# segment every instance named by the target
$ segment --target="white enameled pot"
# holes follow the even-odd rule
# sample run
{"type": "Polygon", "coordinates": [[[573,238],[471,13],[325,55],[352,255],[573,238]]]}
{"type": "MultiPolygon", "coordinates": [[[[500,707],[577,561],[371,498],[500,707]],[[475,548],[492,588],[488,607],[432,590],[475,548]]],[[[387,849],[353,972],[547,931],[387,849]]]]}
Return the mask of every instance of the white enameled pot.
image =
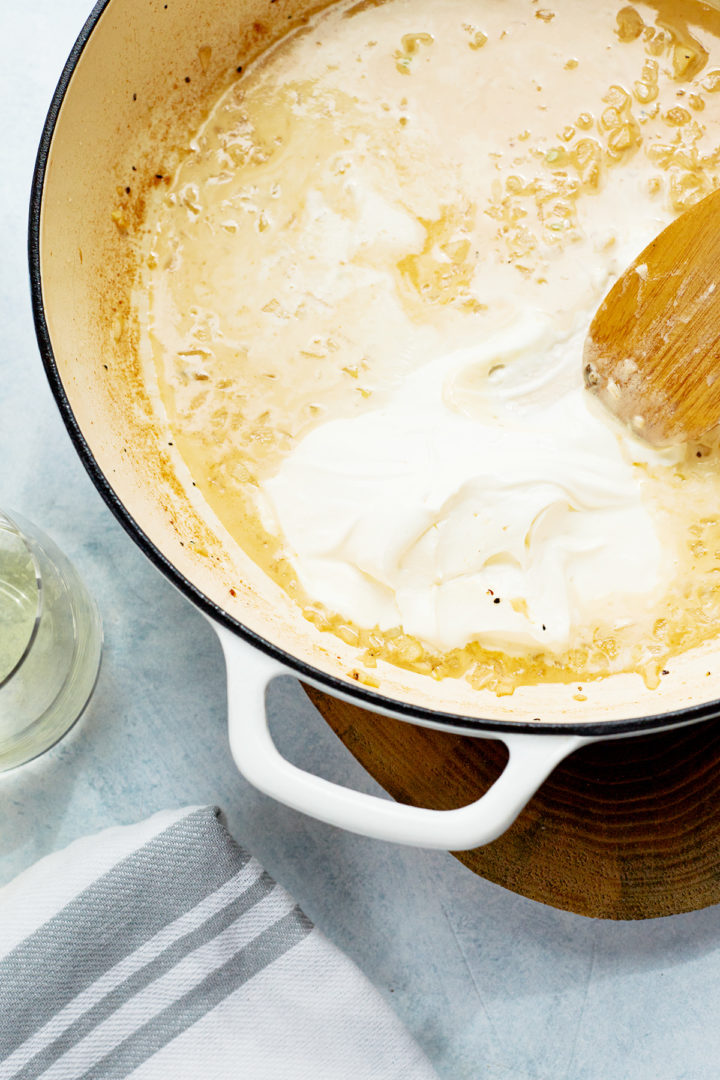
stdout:
{"type": "Polygon", "coordinates": [[[70,55],[51,106],[38,154],[30,211],[30,270],[37,334],[49,380],[78,453],[108,505],[149,558],[212,620],[227,659],[231,747],[239,769],[257,787],[290,806],[328,822],[380,839],[459,851],[489,842],[507,827],[558,762],[580,746],[597,739],[622,738],[715,717],[720,711],[720,653],[715,642],[675,659],[670,677],[652,692],[634,675],[614,676],[585,685],[586,702],[574,701],[575,686],[557,684],[523,687],[504,699],[449,678],[441,682],[385,666],[377,692],[358,683],[348,675],[357,661],[351,647],[317,631],[236,544],[194,489],[141,379],[140,349],[129,306],[127,283],[134,275],[135,237],[148,196],[174,170],[182,132],[201,118],[206,102],[272,38],[298,25],[314,5],[305,0],[202,0],[100,0],[70,55]],[[281,757],[269,737],[264,708],[265,687],[276,674],[289,672],[327,692],[408,722],[466,734],[501,739],[511,752],[505,771],[482,800],[453,812],[418,809],[349,791],[299,770],[281,757]]]}

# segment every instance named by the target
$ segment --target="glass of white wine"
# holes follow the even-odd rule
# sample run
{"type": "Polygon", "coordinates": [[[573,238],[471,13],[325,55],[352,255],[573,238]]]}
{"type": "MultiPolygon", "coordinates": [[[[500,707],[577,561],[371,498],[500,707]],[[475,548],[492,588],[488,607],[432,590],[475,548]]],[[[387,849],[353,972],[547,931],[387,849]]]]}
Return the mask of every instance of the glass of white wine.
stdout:
{"type": "Polygon", "coordinates": [[[18,515],[0,511],[0,772],[19,766],[49,749],[70,729],[83,711],[92,694],[97,679],[102,648],[102,626],[97,608],[74,568],[49,537],[18,515]]]}

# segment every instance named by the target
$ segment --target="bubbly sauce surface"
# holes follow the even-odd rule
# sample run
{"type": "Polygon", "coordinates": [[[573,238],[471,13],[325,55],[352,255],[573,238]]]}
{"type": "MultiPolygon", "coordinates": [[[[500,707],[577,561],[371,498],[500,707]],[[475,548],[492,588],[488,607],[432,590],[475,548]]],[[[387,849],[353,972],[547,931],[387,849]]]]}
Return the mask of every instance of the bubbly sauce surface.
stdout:
{"type": "Polygon", "coordinates": [[[671,656],[712,636],[720,618],[720,470],[714,446],[652,451],[602,413],[582,389],[582,345],[592,314],[616,277],[669,221],[720,183],[720,13],[695,1],[633,5],[514,0],[390,0],[334,5],[271,49],[214,103],[168,188],[150,209],[138,313],[173,436],[208,505],[247,551],[294,596],[312,622],[360,649],[367,683],[379,658],[437,677],[460,676],[504,694],[523,682],[593,679],[615,671],[636,671],[655,686],[671,656]]]}

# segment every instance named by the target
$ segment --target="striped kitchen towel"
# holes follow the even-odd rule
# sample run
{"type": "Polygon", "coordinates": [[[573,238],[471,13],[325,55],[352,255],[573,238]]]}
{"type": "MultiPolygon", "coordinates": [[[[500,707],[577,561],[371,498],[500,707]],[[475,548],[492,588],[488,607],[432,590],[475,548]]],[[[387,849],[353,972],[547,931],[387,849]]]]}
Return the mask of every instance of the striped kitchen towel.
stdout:
{"type": "Polygon", "coordinates": [[[131,1076],[140,1080],[241,1080],[429,1080],[436,1074],[402,1025],[361,972],[321,935],[287,893],[228,834],[215,807],[161,813],[136,826],[110,829],[44,859],[0,891],[0,1080],[110,1080],[131,1076]]]}

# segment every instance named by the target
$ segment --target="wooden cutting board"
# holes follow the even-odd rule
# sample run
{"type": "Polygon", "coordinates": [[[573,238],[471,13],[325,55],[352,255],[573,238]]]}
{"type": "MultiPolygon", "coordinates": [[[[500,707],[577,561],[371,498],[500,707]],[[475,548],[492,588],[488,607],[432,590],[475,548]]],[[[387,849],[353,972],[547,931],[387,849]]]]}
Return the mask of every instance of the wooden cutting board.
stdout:
{"type": "MultiPolygon", "coordinates": [[[[712,721],[662,733],[590,745],[559,765],[506,834],[484,847],[455,855],[476,874],[536,901],[587,916],[610,919],[646,919],[699,909],[720,901],[720,722],[712,721]]],[[[479,798],[499,774],[508,755],[502,743],[429,730],[365,711],[305,686],[311,700],[348,749],[389,794],[401,802],[437,809],[453,809],[479,798]]]]}

